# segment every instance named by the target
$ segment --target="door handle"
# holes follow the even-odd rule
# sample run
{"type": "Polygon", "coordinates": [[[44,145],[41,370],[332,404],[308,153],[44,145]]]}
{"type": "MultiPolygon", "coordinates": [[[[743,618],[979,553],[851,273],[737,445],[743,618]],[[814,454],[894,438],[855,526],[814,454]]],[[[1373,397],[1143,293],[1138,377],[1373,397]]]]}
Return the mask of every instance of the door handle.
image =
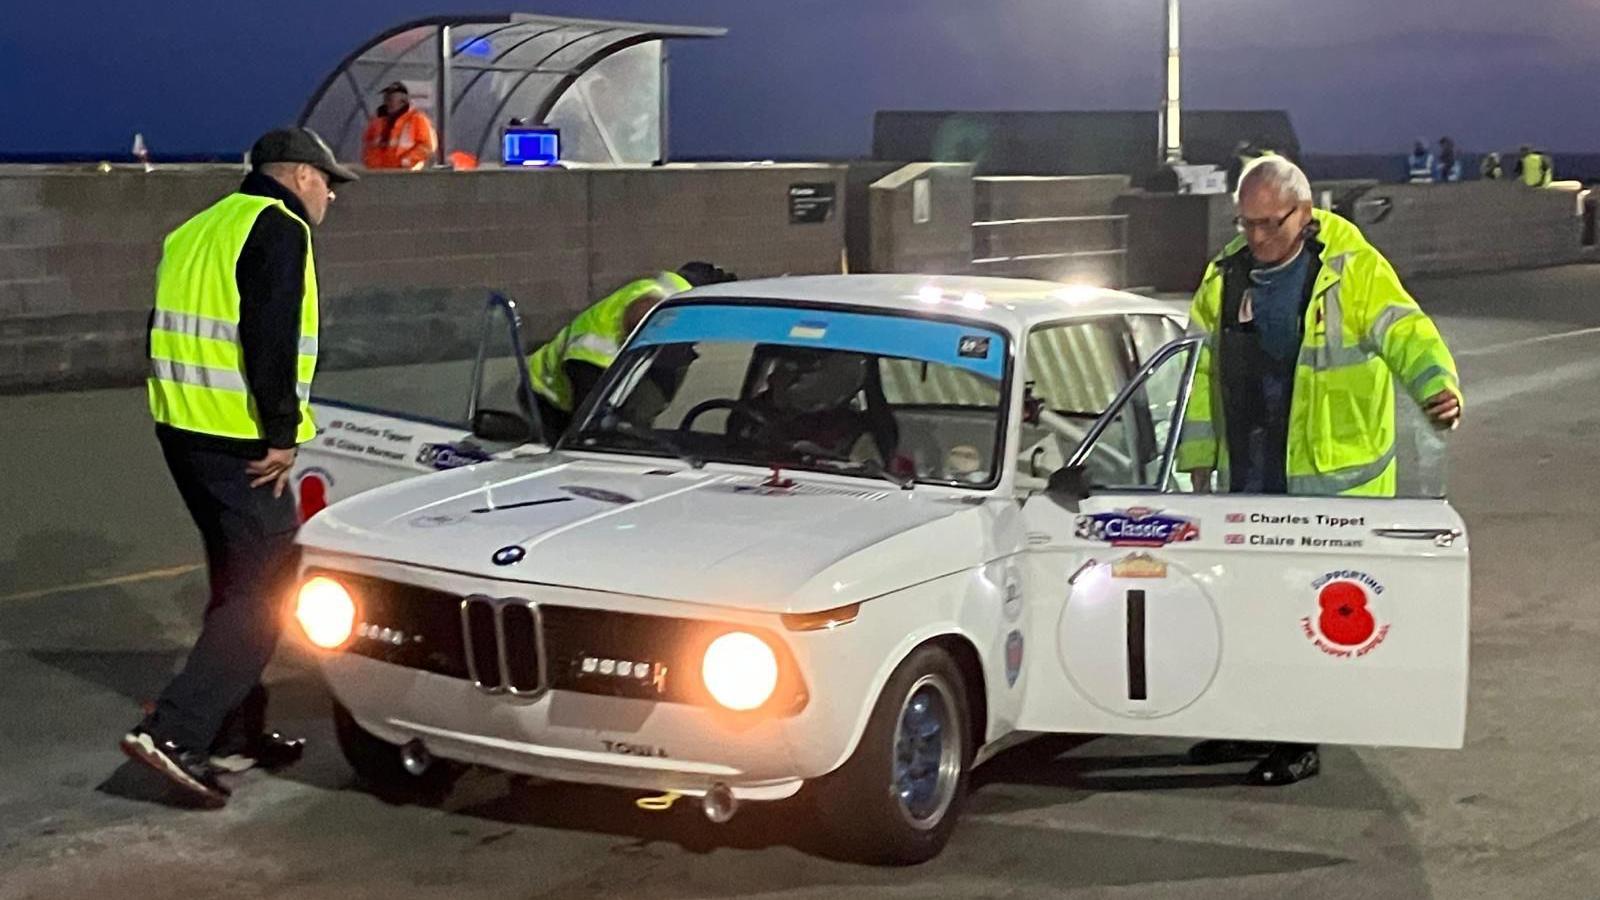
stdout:
{"type": "Polygon", "coordinates": [[[1443,547],[1451,546],[1462,534],[1461,529],[1451,528],[1417,528],[1396,527],[1392,528],[1376,528],[1372,530],[1374,534],[1381,537],[1404,540],[1431,540],[1436,546],[1443,547]]]}
{"type": "Polygon", "coordinates": [[[1067,580],[1069,585],[1075,585],[1078,579],[1091,569],[1099,564],[1095,558],[1090,558],[1079,567],[1067,580]]]}

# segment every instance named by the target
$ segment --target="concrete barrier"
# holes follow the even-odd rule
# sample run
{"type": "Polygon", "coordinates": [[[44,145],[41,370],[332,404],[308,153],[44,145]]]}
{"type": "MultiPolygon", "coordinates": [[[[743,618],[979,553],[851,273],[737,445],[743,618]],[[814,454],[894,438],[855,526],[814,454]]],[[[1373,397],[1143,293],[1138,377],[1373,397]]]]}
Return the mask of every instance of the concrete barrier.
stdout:
{"type": "MultiPolygon", "coordinates": [[[[530,339],[546,337],[601,293],[637,275],[705,258],[747,277],[837,271],[843,246],[844,167],[806,164],[674,166],[630,169],[374,173],[343,189],[315,240],[324,306],[323,364],[330,369],[460,358],[476,345],[478,312],[491,289],[519,298],[530,339]],[[809,192],[810,213],[796,216],[796,185],[809,192]]],[[[0,391],[130,384],[143,376],[145,331],[162,236],[238,184],[240,169],[218,166],[101,173],[12,167],[0,171],[0,391]]]]}
{"type": "Polygon", "coordinates": [[[1127,284],[1127,217],[1113,210],[1117,197],[1129,190],[1130,178],[1125,175],[1090,176],[994,176],[975,179],[977,216],[974,226],[974,270],[978,273],[1085,283],[1119,288],[1127,284]]]}
{"type": "Polygon", "coordinates": [[[868,263],[871,271],[946,274],[968,272],[973,260],[974,182],[971,165],[964,163],[913,163],[902,167],[872,183],[869,193],[870,250],[868,263]]]}
{"type": "Polygon", "coordinates": [[[1576,191],[1530,188],[1516,183],[1480,181],[1433,185],[1377,185],[1351,198],[1352,216],[1365,235],[1383,252],[1402,276],[1451,274],[1560,265],[1592,260],[1593,249],[1583,247],[1583,216],[1576,191]]]}

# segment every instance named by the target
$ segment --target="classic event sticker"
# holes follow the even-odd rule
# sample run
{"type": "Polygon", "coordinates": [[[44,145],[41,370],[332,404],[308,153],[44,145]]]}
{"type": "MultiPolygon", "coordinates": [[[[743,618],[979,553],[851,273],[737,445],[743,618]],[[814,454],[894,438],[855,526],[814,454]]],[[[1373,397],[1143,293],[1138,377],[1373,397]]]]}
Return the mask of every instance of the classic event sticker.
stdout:
{"type": "Polygon", "coordinates": [[[1385,594],[1385,588],[1376,578],[1364,572],[1348,569],[1329,572],[1312,581],[1310,586],[1316,593],[1317,613],[1300,618],[1301,630],[1305,637],[1326,655],[1337,658],[1352,659],[1366,656],[1385,641],[1391,626],[1381,621],[1381,608],[1374,610],[1374,600],[1385,594]]]}
{"type": "Polygon", "coordinates": [[[1195,541],[1200,537],[1199,521],[1191,518],[1164,513],[1160,510],[1133,506],[1127,509],[1079,516],[1076,522],[1075,535],[1082,539],[1104,542],[1114,546],[1160,547],[1168,544],[1195,541]]]}

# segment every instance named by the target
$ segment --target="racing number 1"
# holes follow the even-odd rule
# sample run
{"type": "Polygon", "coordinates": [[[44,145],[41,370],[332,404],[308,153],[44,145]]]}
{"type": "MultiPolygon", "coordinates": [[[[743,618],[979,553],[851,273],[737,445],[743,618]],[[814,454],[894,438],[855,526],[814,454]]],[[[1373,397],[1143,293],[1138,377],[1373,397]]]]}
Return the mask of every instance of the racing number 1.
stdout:
{"type": "Polygon", "coordinates": [[[1128,676],[1128,699],[1143,701],[1148,699],[1146,660],[1147,645],[1146,632],[1146,595],[1144,589],[1127,590],[1126,599],[1126,633],[1128,676]]]}

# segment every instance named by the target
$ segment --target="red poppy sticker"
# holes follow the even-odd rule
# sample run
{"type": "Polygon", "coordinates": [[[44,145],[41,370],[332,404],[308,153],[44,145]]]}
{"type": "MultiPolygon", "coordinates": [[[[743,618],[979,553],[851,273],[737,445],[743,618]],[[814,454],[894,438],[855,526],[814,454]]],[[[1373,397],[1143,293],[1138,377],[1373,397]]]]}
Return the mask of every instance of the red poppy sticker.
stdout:
{"type": "Polygon", "coordinates": [[[1311,583],[1316,593],[1317,612],[1301,618],[1300,622],[1303,635],[1326,655],[1337,658],[1354,659],[1366,656],[1386,640],[1391,625],[1381,622],[1379,610],[1374,609],[1376,599],[1383,595],[1385,588],[1377,579],[1363,572],[1352,570],[1342,570],[1325,574],[1311,583]]]}

